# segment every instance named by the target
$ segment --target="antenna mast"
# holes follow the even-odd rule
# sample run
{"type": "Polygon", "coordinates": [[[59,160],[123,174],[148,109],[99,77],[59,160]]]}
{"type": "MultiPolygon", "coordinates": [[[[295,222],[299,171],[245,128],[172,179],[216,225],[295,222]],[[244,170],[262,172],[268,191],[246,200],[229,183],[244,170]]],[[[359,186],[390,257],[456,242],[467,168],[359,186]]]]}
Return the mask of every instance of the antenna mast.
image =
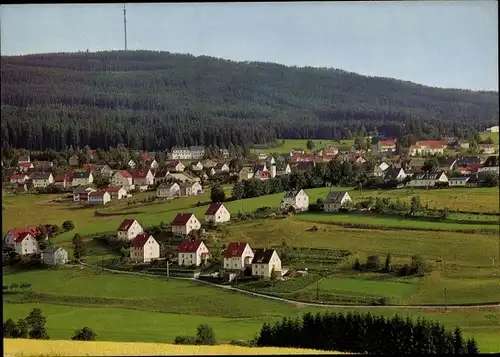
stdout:
{"type": "Polygon", "coordinates": [[[123,5],[124,23],[124,37],[125,51],[127,51],[127,33],[126,16],[126,11],[125,4],[123,5]]]}

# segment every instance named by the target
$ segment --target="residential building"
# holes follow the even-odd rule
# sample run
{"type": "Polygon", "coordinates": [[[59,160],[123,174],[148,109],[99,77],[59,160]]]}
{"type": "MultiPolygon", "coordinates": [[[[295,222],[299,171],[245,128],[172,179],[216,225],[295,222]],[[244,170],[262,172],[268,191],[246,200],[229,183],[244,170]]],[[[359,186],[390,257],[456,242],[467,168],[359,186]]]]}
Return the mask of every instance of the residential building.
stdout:
{"type": "Polygon", "coordinates": [[[470,143],[467,141],[459,141],[457,147],[459,149],[469,149],[470,147],[470,143]]]}
{"type": "Polygon", "coordinates": [[[455,169],[457,165],[457,159],[455,158],[446,158],[440,157],[439,159],[438,157],[439,168],[441,171],[445,171],[446,172],[451,171],[455,169]]]}
{"type": "Polygon", "coordinates": [[[307,211],[309,207],[309,198],[305,191],[301,189],[302,190],[295,190],[286,192],[283,198],[280,203],[280,208],[283,210],[287,209],[292,206],[296,211],[307,211]]]}
{"type": "Polygon", "coordinates": [[[139,224],[137,220],[133,219],[124,219],[120,225],[117,230],[117,237],[120,239],[126,240],[130,240],[134,239],[137,235],[144,233],[144,231],[143,227],[139,224]]]}
{"type": "Polygon", "coordinates": [[[89,194],[97,190],[83,186],[77,186],[73,188],[73,201],[76,202],[83,203],[87,203],[89,200],[89,194]]]}
{"type": "Polygon", "coordinates": [[[17,254],[22,255],[35,254],[39,254],[40,252],[39,244],[34,235],[28,232],[21,232],[14,240],[14,249],[17,254]]]}
{"type": "Polygon", "coordinates": [[[272,173],[267,171],[257,171],[254,175],[253,179],[257,179],[261,181],[264,181],[272,178],[272,173]]]}
{"type": "Polygon", "coordinates": [[[18,159],[18,164],[26,163],[30,163],[31,162],[30,155],[22,155],[24,156],[19,156],[18,159]]]}
{"type": "Polygon", "coordinates": [[[485,154],[493,154],[495,153],[495,149],[493,145],[491,144],[478,144],[478,148],[480,151],[481,152],[485,154]]]}
{"type": "Polygon", "coordinates": [[[54,186],[60,187],[64,189],[68,187],[72,186],[72,175],[64,174],[60,174],[62,175],[56,175],[54,178],[54,186]]]}
{"type": "Polygon", "coordinates": [[[412,187],[433,187],[437,184],[442,183],[447,183],[448,179],[447,175],[443,172],[426,172],[424,173],[414,174],[411,179],[407,184],[407,186],[412,187]]]}
{"type": "Polygon", "coordinates": [[[132,240],[130,248],[130,256],[131,260],[138,262],[147,263],[151,262],[151,261],[160,257],[160,247],[159,243],[155,240],[153,236],[146,233],[141,233],[143,234],[139,234],[132,240]]]}
{"type": "Polygon", "coordinates": [[[205,222],[220,223],[226,222],[230,221],[230,214],[226,207],[225,207],[223,203],[218,202],[216,203],[212,203],[209,207],[205,213],[205,222]]]}
{"type": "Polygon", "coordinates": [[[229,167],[226,163],[222,162],[221,163],[217,163],[215,167],[214,166],[215,173],[229,172],[229,167]]]}
{"type": "Polygon", "coordinates": [[[198,162],[192,164],[191,167],[192,170],[196,172],[198,171],[202,171],[204,167],[203,166],[201,162],[200,161],[196,161],[198,162]]]}
{"type": "Polygon", "coordinates": [[[30,179],[32,180],[34,189],[35,188],[45,188],[49,185],[53,183],[54,181],[53,175],[51,173],[41,172],[36,172],[31,175],[30,179]]]}
{"type": "Polygon", "coordinates": [[[24,173],[29,172],[29,171],[34,169],[34,167],[33,163],[29,162],[23,162],[18,164],[19,171],[24,173]]]}
{"type": "Polygon", "coordinates": [[[175,183],[162,183],[158,186],[157,191],[157,197],[164,198],[169,198],[177,196],[181,195],[180,194],[180,189],[179,184],[175,183]]]}
{"type": "Polygon", "coordinates": [[[201,228],[201,224],[193,213],[178,213],[174,219],[171,223],[172,232],[175,234],[181,234],[188,235],[191,231],[195,230],[199,230],[201,228]]]}
{"type": "Polygon", "coordinates": [[[196,160],[201,159],[203,158],[205,154],[205,150],[204,146],[192,146],[188,149],[190,149],[191,155],[191,159],[196,160]]]}
{"type": "Polygon", "coordinates": [[[27,226],[23,228],[13,228],[8,231],[4,237],[4,244],[9,247],[14,248],[15,245],[20,236],[26,233],[28,233],[35,238],[38,233],[38,229],[37,226],[27,226]]]}
{"type": "Polygon", "coordinates": [[[444,149],[447,145],[447,142],[435,141],[417,141],[415,145],[410,146],[409,151],[409,155],[412,156],[423,155],[421,156],[440,154],[444,154],[444,149]]]}
{"type": "Polygon", "coordinates": [[[327,196],[323,201],[323,210],[326,212],[336,212],[347,205],[353,202],[348,192],[344,191],[330,191],[327,196]]]}
{"type": "Polygon", "coordinates": [[[167,165],[167,169],[171,172],[182,172],[185,170],[185,166],[181,161],[177,160],[172,162],[167,165]]]}
{"type": "Polygon", "coordinates": [[[494,172],[498,173],[499,171],[499,163],[498,156],[489,156],[484,163],[482,167],[478,169],[478,173],[481,172],[489,171],[490,172],[494,172]]]}
{"type": "Polygon", "coordinates": [[[159,164],[154,158],[150,160],[145,161],[146,165],[146,166],[148,169],[155,170],[159,168],[159,164]]]}
{"type": "Polygon", "coordinates": [[[68,260],[68,251],[61,247],[58,247],[54,245],[51,245],[41,252],[41,258],[43,262],[47,265],[52,266],[62,265],[67,264],[68,260]]]}
{"type": "Polygon", "coordinates": [[[127,164],[127,165],[130,169],[134,170],[137,166],[136,162],[134,160],[130,159],[127,164]]]}
{"type": "Polygon", "coordinates": [[[149,170],[135,170],[130,172],[133,181],[133,185],[137,187],[142,187],[146,186],[146,187],[154,184],[154,176],[151,171],[151,170],[147,169],[149,170]]]}
{"type": "Polygon", "coordinates": [[[199,266],[205,263],[210,258],[210,254],[208,249],[202,240],[193,240],[195,241],[187,240],[182,240],[178,248],[178,266],[199,266]]]}
{"type": "Polygon", "coordinates": [[[91,184],[93,182],[94,178],[92,173],[88,171],[78,171],[80,172],[75,172],[73,173],[72,186],[87,185],[91,184]]]}
{"type": "Polygon", "coordinates": [[[79,158],[76,154],[72,156],[71,156],[68,161],[70,166],[74,167],[78,167],[79,165],[79,158]]]}
{"type": "Polygon", "coordinates": [[[222,156],[224,159],[228,159],[230,157],[230,153],[229,153],[228,149],[221,149],[220,151],[222,156]]]}
{"type": "Polygon", "coordinates": [[[458,176],[456,177],[450,177],[448,182],[450,187],[465,187],[467,186],[467,182],[470,180],[470,176],[458,176]]]}
{"type": "Polygon", "coordinates": [[[24,184],[26,180],[30,179],[29,178],[29,176],[25,174],[15,174],[10,177],[10,183],[19,183],[24,184]]]}
{"type": "Polygon", "coordinates": [[[171,154],[171,158],[175,160],[188,160],[192,159],[192,155],[190,149],[188,148],[177,147],[173,147],[172,150],[171,154]]]}
{"type": "Polygon", "coordinates": [[[384,173],[384,180],[387,181],[403,181],[407,176],[403,168],[401,168],[389,167],[384,173]]]}
{"type": "Polygon", "coordinates": [[[88,198],[88,203],[91,204],[100,205],[104,205],[110,202],[111,198],[110,194],[105,190],[100,190],[96,191],[93,191],[89,193],[88,198]]]}
{"type": "Polygon", "coordinates": [[[120,200],[127,197],[129,195],[128,194],[125,188],[121,187],[108,187],[104,189],[104,190],[109,193],[111,200],[115,199],[116,200],[120,200]]]}
{"type": "Polygon", "coordinates": [[[35,170],[39,170],[44,171],[53,168],[54,164],[52,161],[34,161],[33,164],[35,170]]]}
{"type": "Polygon", "coordinates": [[[155,186],[157,184],[166,182],[170,173],[167,169],[167,171],[160,170],[162,171],[156,171],[154,175],[154,182],[155,186]]]}
{"type": "Polygon", "coordinates": [[[280,162],[276,167],[276,175],[279,176],[286,175],[291,173],[291,168],[289,164],[285,162],[280,162]]]}
{"type": "Polygon", "coordinates": [[[248,180],[254,177],[254,172],[252,167],[247,165],[245,166],[243,166],[239,172],[238,175],[240,181],[248,180]]]}
{"type": "Polygon", "coordinates": [[[326,147],[317,151],[316,154],[316,155],[321,157],[324,158],[333,159],[339,152],[338,148],[329,146],[326,147]]]}
{"type": "Polygon", "coordinates": [[[266,278],[271,278],[274,270],[275,277],[280,277],[282,268],[280,259],[275,249],[263,249],[259,248],[254,250],[254,255],[252,261],[252,276],[260,276],[266,278]]]}
{"type": "Polygon", "coordinates": [[[457,161],[456,166],[460,166],[465,167],[471,165],[482,164],[481,158],[478,156],[464,156],[466,157],[461,157],[457,158],[457,161]]]}
{"type": "Polygon", "coordinates": [[[394,140],[379,140],[376,144],[372,145],[372,151],[377,152],[375,153],[380,153],[395,152],[396,150],[396,141],[394,140]]]}
{"type": "Polygon", "coordinates": [[[191,182],[185,181],[187,182],[183,182],[179,185],[180,189],[180,195],[183,196],[188,196],[201,194],[203,191],[203,189],[199,182],[191,182]]]}
{"type": "Polygon", "coordinates": [[[499,132],[499,126],[497,125],[498,126],[493,126],[489,128],[485,128],[487,129],[484,131],[488,132],[497,133],[499,132]]]}
{"type": "Polygon", "coordinates": [[[254,253],[248,243],[244,242],[230,242],[225,251],[223,262],[223,270],[235,270],[239,271],[243,270],[248,267],[251,267],[252,261],[254,257],[254,253]]]}
{"type": "Polygon", "coordinates": [[[112,186],[123,187],[128,191],[134,189],[133,178],[131,174],[126,170],[121,170],[114,173],[111,180],[111,184],[112,186]]]}

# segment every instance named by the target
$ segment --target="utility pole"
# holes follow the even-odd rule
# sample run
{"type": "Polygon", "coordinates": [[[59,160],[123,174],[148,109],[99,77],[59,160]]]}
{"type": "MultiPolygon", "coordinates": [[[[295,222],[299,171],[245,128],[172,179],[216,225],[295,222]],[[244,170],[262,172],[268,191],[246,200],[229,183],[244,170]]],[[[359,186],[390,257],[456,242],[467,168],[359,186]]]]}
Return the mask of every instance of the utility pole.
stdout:
{"type": "Polygon", "coordinates": [[[125,51],[127,51],[127,34],[126,17],[126,12],[125,3],[123,6],[124,22],[124,39],[125,47],[125,51]]]}
{"type": "Polygon", "coordinates": [[[444,291],[444,296],[445,306],[445,310],[447,310],[447,288],[445,288],[444,291]]]}
{"type": "Polygon", "coordinates": [[[166,262],[167,264],[167,270],[166,268],[167,277],[169,277],[169,262],[168,258],[166,262]]]}

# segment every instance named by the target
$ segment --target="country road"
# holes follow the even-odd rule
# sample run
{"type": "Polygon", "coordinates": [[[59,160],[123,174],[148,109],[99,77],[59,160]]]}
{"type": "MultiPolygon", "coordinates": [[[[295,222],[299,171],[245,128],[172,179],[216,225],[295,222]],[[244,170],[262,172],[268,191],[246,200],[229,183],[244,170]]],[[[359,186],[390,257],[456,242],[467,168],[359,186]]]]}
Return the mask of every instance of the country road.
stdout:
{"type": "MultiPolygon", "coordinates": [[[[447,307],[442,305],[359,305],[337,304],[303,302],[250,291],[245,290],[226,285],[221,285],[194,278],[172,277],[168,277],[172,279],[186,280],[209,285],[219,288],[244,294],[283,302],[303,306],[330,308],[348,308],[371,309],[380,309],[395,308],[415,310],[446,310],[450,311],[455,310],[467,310],[500,309],[500,304],[489,304],[483,305],[479,304],[469,305],[448,305],[447,307]]],[[[134,272],[128,272],[106,268],[102,268],[97,265],[93,265],[80,262],[80,265],[95,268],[114,273],[140,276],[157,277],[162,277],[157,275],[134,272]]]]}

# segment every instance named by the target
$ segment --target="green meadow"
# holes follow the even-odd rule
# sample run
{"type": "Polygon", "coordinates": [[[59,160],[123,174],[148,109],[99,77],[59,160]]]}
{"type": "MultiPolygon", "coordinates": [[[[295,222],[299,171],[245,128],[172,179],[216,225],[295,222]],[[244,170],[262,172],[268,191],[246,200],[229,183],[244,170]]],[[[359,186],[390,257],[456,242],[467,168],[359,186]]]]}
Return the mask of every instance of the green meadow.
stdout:
{"type": "MultiPolygon", "coordinates": [[[[292,151],[297,149],[301,149],[307,152],[312,151],[307,148],[307,139],[285,139],[281,140],[277,140],[274,147],[265,147],[261,148],[257,147],[251,150],[255,152],[274,153],[288,153],[292,151]]],[[[311,141],[313,141],[314,145],[313,150],[318,150],[323,148],[326,146],[332,146],[336,147],[340,150],[349,150],[352,145],[354,144],[354,140],[329,140],[315,139],[311,141]]]]}
{"type": "Polygon", "coordinates": [[[492,139],[494,144],[498,146],[499,144],[499,133],[497,132],[498,133],[485,132],[481,132],[480,135],[481,135],[481,139],[484,140],[488,138],[489,137],[492,139]]]}

